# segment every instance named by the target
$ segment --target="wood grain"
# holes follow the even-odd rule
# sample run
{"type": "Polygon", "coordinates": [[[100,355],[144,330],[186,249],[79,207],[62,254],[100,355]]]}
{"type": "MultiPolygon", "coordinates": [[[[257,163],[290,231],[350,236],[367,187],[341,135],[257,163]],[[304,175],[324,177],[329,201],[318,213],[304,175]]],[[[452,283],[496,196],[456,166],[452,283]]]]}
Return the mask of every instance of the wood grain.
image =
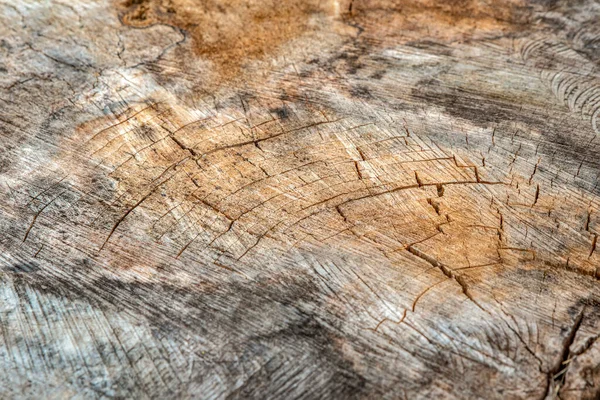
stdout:
{"type": "Polygon", "coordinates": [[[0,2],[0,389],[1,398],[422,398],[597,399],[600,395],[600,247],[600,3],[593,0],[456,0],[214,1],[187,0],[5,1],[0,2]]]}

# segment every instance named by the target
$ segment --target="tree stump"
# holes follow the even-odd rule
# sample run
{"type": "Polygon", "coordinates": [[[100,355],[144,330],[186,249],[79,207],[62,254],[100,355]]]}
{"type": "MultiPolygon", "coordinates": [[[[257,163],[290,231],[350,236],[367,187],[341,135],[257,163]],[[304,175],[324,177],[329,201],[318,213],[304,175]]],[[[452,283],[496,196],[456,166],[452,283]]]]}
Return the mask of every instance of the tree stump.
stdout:
{"type": "Polygon", "coordinates": [[[600,184],[600,4],[593,0],[450,0],[352,0],[316,1],[229,0],[3,1],[0,5],[0,84],[2,88],[0,121],[0,393],[2,398],[370,398],[597,399],[600,395],[600,184]]]}

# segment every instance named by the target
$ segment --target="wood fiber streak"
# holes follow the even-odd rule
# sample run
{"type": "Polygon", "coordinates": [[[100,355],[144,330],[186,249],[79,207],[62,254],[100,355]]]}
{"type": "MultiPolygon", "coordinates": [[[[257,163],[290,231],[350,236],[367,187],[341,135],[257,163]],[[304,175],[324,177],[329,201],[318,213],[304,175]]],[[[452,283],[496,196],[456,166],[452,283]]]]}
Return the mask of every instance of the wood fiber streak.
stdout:
{"type": "Polygon", "coordinates": [[[596,0],[451,0],[306,0],[186,0],[0,1],[0,398],[179,398],[598,399],[600,391],[600,6],[596,0]]]}

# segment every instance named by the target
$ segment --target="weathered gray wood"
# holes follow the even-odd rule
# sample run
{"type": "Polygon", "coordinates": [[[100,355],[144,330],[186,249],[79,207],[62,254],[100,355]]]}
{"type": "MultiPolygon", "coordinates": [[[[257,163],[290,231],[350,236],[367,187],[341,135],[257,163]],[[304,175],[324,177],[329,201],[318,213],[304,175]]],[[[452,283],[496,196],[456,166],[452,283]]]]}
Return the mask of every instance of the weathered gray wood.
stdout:
{"type": "Polygon", "coordinates": [[[596,1],[363,0],[305,1],[128,0],[124,2],[4,1],[0,5],[0,395],[4,398],[595,398],[600,397],[600,248],[596,248],[600,224],[600,4],[596,1]]]}

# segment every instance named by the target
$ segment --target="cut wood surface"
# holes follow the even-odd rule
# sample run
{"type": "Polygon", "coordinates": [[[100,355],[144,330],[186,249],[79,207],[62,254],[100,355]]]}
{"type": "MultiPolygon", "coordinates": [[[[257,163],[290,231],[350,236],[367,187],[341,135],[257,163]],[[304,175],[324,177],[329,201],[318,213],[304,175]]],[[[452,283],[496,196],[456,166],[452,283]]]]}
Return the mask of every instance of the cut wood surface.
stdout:
{"type": "Polygon", "coordinates": [[[593,0],[333,0],[239,0],[0,1],[0,398],[164,398],[563,399],[600,399],[600,2],[593,0]]]}

